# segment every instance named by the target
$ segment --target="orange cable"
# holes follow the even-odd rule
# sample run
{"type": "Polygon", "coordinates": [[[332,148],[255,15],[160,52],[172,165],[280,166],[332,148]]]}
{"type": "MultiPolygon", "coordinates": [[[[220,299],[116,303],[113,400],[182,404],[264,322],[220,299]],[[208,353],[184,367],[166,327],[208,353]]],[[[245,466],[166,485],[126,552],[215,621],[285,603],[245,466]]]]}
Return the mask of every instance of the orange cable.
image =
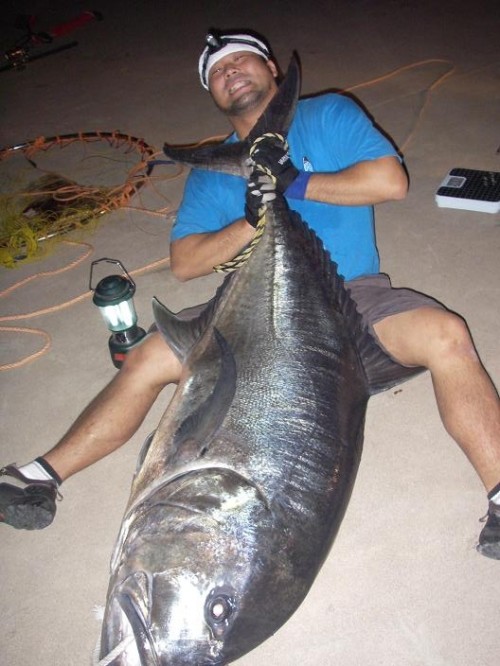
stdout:
{"type": "Polygon", "coordinates": [[[42,336],[46,339],[45,345],[39,350],[17,361],[8,364],[0,365],[0,371],[15,369],[23,366],[35,360],[49,351],[51,344],[51,336],[45,331],[39,329],[16,327],[6,327],[0,326],[0,331],[5,332],[24,333],[42,336]]]}
{"type": "MultiPolygon", "coordinates": [[[[36,279],[44,277],[50,277],[62,273],[75,267],[87,259],[93,253],[93,248],[90,244],[82,242],[66,240],[61,241],[61,242],[72,245],[84,246],[88,248],[87,252],[82,256],[63,267],[49,271],[40,272],[32,275],[0,292],[0,298],[4,297],[13,291],[36,279]]],[[[6,318],[1,318],[1,320],[6,318]]]]}

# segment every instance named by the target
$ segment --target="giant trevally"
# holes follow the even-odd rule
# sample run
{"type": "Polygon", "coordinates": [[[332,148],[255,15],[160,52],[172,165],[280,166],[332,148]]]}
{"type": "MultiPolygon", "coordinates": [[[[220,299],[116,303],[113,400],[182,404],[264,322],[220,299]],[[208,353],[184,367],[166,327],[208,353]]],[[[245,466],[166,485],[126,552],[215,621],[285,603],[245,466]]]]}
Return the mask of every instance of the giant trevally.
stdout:
{"type": "MultiPolygon", "coordinates": [[[[391,361],[370,336],[322,243],[280,195],[267,207],[265,231],[246,263],[228,276],[201,314],[192,319],[178,318],[158,302],[153,303],[156,324],[184,365],[180,383],[152,439],[141,455],[113,558],[99,654],[105,663],[150,666],[216,666],[234,661],[274,634],[301,604],[330,549],[346,509],[361,457],[366,407],[370,394],[393,385],[414,372],[391,361]]],[[[287,132],[299,87],[299,66],[294,58],[283,83],[246,142],[191,151],[166,147],[167,156],[198,166],[244,173],[248,166],[248,150],[254,138],[267,130],[287,132]]]]}

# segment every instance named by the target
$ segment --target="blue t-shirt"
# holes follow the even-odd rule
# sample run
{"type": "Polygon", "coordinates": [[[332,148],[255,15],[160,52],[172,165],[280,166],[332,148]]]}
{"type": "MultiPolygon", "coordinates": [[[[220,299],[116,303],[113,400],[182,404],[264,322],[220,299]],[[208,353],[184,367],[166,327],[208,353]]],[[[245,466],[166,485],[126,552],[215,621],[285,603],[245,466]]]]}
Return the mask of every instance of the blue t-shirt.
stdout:
{"type": "MultiPolygon", "coordinates": [[[[336,172],[362,161],[397,155],[394,147],[374,126],[369,118],[353,100],[338,94],[325,94],[317,97],[300,100],[287,137],[293,163],[301,170],[317,172],[336,172]]],[[[316,231],[339,268],[339,272],[347,281],[363,275],[379,272],[379,259],[375,241],[373,206],[342,206],[288,198],[289,205],[316,231]]],[[[246,182],[242,177],[195,169],[188,176],[183,197],[171,235],[172,241],[193,234],[217,231],[244,216],[246,182]]],[[[228,140],[237,141],[233,134],[228,140]]]]}

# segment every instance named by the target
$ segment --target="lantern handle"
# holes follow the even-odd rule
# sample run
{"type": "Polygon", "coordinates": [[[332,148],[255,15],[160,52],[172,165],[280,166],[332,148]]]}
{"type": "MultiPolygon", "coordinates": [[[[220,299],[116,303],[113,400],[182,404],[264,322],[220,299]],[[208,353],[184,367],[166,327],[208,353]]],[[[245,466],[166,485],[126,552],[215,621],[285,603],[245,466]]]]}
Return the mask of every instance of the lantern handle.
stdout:
{"type": "Polygon", "coordinates": [[[120,266],[123,272],[134,288],[137,286],[134,281],[124,266],[119,260],[113,259],[106,257],[102,258],[97,260],[92,261],[91,266],[89,280],[89,290],[95,291],[95,287],[92,286],[92,282],[94,266],[102,262],[114,264],[120,266]]]}

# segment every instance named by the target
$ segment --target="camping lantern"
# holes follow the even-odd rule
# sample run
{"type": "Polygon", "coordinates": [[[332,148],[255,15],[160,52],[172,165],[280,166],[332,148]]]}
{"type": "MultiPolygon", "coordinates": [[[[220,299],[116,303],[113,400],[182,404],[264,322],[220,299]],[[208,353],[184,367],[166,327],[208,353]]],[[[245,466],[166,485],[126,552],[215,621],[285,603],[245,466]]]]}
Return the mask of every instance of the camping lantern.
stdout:
{"type": "Polygon", "coordinates": [[[120,261],[107,258],[103,258],[92,262],[90,277],[89,288],[94,291],[93,302],[99,309],[107,327],[112,334],[109,340],[109,347],[112,360],[115,367],[120,368],[126,355],[146,334],[144,330],[137,325],[138,319],[133,301],[136,285],[120,261]],[[102,262],[112,263],[121,266],[122,275],[109,275],[100,280],[95,288],[92,287],[92,276],[95,265],[102,262]]]}

